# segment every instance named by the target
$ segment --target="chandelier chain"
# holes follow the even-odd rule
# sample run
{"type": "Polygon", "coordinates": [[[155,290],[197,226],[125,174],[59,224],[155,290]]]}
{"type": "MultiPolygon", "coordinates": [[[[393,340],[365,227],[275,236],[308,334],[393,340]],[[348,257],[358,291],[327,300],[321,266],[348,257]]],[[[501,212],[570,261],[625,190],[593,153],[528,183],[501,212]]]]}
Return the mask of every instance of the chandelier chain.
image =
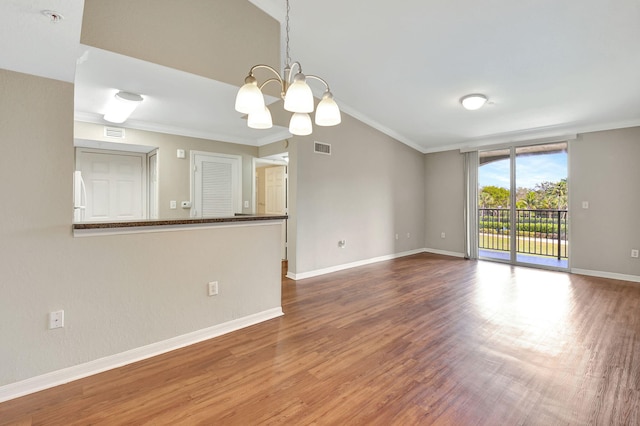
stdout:
{"type": "Polygon", "coordinates": [[[289,0],[286,0],[286,60],[285,67],[288,67],[291,63],[290,53],[289,40],[290,42],[289,35],[290,30],[289,19],[290,7],[289,0]]]}

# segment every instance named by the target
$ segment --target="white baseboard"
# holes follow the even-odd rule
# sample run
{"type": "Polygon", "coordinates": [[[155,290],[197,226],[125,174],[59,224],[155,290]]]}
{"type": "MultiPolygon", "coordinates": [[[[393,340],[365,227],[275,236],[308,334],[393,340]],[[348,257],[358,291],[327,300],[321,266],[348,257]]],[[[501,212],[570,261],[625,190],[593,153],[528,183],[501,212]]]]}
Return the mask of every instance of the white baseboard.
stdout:
{"type": "Polygon", "coordinates": [[[278,307],[241,318],[151,344],[81,364],[48,373],[21,381],[2,386],[0,386],[0,402],[2,402],[103,372],[168,352],[200,342],[278,317],[283,315],[282,307],[278,307]]]}
{"type": "Polygon", "coordinates": [[[286,273],[287,278],[298,280],[314,277],[352,268],[366,265],[379,262],[407,256],[426,252],[424,248],[398,253],[372,258],[340,265],[325,268],[296,274],[291,272],[286,273]]]}
{"type": "Polygon", "coordinates": [[[640,283],[640,276],[600,271],[587,270],[583,269],[575,268],[571,268],[571,273],[582,275],[613,279],[620,280],[636,282],[640,283]]]}
{"type": "Polygon", "coordinates": [[[462,253],[454,252],[441,250],[437,249],[427,248],[423,251],[430,253],[443,255],[455,257],[464,258],[464,253],[462,253]]]}

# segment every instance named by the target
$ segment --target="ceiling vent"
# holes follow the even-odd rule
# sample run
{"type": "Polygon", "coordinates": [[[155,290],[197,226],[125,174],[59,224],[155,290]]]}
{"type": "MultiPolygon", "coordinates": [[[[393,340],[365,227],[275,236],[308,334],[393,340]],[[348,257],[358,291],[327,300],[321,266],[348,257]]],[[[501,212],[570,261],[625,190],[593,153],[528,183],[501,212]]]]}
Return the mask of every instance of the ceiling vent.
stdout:
{"type": "Polygon", "coordinates": [[[331,145],[329,144],[324,143],[315,141],[314,144],[314,152],[320,154],[331,155],[331,145]]]}
{"type": "Polygon", "coordinates": [[[125,137],[125,130],[124,128],[104,127],[104,133],[105,137],[124,139],[125,137]]]}

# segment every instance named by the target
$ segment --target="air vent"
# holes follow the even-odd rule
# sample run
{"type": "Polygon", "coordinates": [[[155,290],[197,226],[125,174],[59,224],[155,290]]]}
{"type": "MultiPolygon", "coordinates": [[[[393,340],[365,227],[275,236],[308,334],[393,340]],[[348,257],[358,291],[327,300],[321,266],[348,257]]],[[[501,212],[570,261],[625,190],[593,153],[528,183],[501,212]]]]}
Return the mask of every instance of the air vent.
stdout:
{"type": "Polygon", "coordinates": [[[125,137],[125,130],[126,129],[122,128],[104,127],[104,135],[107,137],[113,138],[124,139],[125,137]]]}
{"type": "Polygon", "coordinates": [[[315,141],[314,144],[314,152],[320,154],[331,155],[331,145],[329,144],[324,143],[315,141]]]}

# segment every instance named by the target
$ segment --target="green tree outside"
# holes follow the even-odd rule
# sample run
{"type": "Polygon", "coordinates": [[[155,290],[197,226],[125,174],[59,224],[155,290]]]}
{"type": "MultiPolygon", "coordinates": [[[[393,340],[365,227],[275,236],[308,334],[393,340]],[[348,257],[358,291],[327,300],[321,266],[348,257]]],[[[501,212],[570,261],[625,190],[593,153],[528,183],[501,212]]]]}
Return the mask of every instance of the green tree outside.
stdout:
{"type": "MultiPolygon", "coordinates": [[[[540,209],[565,210],[568,208],[567,185],[566,178],[556,182],[543,182],[536,184],[534,188],[518,188],[516,192],[516,208],[533,210],[540,209]]],[[[510,191],[505,188],[494,186],[485,186],[480,188],[478,200],[478,208],[509,208],[510,191]]]]}

